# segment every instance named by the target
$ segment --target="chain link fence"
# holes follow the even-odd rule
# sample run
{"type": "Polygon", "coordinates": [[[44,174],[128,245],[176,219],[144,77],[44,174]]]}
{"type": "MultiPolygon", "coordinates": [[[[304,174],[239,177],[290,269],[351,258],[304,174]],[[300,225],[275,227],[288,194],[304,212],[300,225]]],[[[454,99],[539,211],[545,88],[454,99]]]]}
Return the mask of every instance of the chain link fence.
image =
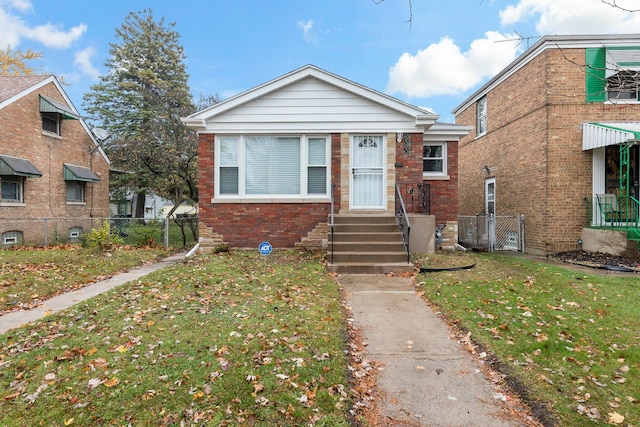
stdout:
{"type": "Polygon", "coordinates": [[[491,252],[506,250],[524,252],[524,240],[525,236],[524,229],[524,215],[508,216],[501,216],[491,214],[491,215],[458,216],[459,236],[459,241],[461,245],[473,248],[487,249],[491,252]]]}
{"type": "Polygon", "coordinates": [[[0,247],[4,248],[16,246],[43,246],[67,244],[82,244],[84,236],[94,230],[99,229],[106,224],[110,231],[109,236],[120,243],[136,246],[161,245],[168,247],[188,247],[194,245],[198,240],[198,217],[194,215],[179,215],[174,218],[163,218],[150,220],[125,217],[95,218],[82,217],[74,218],[1,219],[0,220],[0,247]]]}

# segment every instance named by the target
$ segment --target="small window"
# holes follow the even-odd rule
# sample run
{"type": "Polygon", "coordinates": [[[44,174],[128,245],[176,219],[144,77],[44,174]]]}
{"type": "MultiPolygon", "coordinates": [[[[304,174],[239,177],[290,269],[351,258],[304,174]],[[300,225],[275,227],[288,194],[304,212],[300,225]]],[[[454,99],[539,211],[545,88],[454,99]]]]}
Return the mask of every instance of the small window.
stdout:
{"type": "Polygon", "coordinates": [[[4,175],[0,176],[1,194],[1,202],[6,203],[23,203],[23,189],[24,177],[20,176],[4,175]]]}
{"type": "Polygon", "coordinates": [[[487,131],[487,101],[486,96],[481,98],[477,102],[477,135],[484,135],[487,131]]]}
{"type": "Polygon", "coordinates": [[[69,241],[72,242],[79,242],[82,234],[82,227],[73,227],[69,229],[69,241]]]}
{"type": "Polygon", "coordinates": [[[43,131],[51,133],[58,135],[61,135],[61,115],[58,113],[46,112],[42,112],[42,127],[43,131]]]}
{"type": "Polygon", "coordinates": [[[67,202],[81,203],[85,202],[85,183],[81,181],[66,181],[66,186],[67,202]]]}
{"type": "Polygon", "coordinates": [[[14,231],[9,231],[2,233],[2,247],[21,245],[23,240],[23,234],[21,231],[13,230],[14,231]]]}
{"type": "Polygon", "coordinates": [[[447,146],[446,143],[439,143],[435,144],[423,145],[423,171],[424,175],[447,175],[447,154],[446,150],[447,146]]]}
{"type": "Polygon", "coordinates": [[[623,70],[612,75],[607,78],[607,99],[611,101],[621,100],[622,101],[638,101],[640,78],[640,71],[627,70],[623,70]]]}

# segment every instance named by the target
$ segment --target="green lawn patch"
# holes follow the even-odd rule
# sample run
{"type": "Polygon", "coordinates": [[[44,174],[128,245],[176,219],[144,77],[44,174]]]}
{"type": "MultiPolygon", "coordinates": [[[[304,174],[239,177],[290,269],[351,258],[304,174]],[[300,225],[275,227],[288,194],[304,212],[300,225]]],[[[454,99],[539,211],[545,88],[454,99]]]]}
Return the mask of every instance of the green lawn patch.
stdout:
{"type": "Polygon", "coordinates": [[[169,255],[170,251],[163,247],[149,248],[115,247],[111,250],[102,252],[95,249],[86,249],[79,246],[68,245],[64,247],[54,248],[27,248],[11,250],[0,250],[0,313],[5,311],[32,307],[51,297],[109,277],[117,273],[169,255]]]}
{"type": "Polygon", "coordinates": [[[0,338],[0,425],[124,425],[301,426],[347,426],[350,401],[346,349],[346,324],[338,285],[325,271],[321,254],[278,251],[270,255],[267,261],[257,252],[236,252],[201,256],[154,273],[22,329],[11,331],[0,338]]]}
{"type": "Polygon", "coordinates": [[[446,266],[449,259],[453,265],[476,264],[473,269],[450,272],[432,272],[420,274],[416,279],[425,297],[456,326],[471,333],[472,340],[479,345],[478,350],[489,361],[494,355],[524,388],[529,398],[543,403],[560,425],[636,425],[640,424],[640,318],[640,278],[635,276],[621,277],[607,277],[578,273],[562,268],[505,255],[472,254],[437,255],[417,259],[422,266],[446,266]]]}

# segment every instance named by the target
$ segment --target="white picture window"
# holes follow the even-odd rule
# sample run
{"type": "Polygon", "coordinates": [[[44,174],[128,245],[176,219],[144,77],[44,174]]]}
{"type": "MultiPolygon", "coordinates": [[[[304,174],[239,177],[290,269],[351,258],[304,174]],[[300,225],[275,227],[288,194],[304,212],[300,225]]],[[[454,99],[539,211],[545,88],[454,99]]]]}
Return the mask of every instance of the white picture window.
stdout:
{"type": "Polygon", "coordinates": [[[258,198],[324,196],[328,195],[329,138],[325,136],[223,136],[216,139],[216,196],[258,198]]]}

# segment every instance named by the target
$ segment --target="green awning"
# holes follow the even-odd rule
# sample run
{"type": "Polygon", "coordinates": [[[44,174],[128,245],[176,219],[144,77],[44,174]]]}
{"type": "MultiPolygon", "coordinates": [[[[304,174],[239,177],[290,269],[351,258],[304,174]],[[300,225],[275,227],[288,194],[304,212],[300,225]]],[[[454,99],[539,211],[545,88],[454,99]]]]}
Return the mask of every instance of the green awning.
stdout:
{"type": "Polygon", "coordinates": [[[41,177],[42,173],[29,161],[25,159],[6,155],[0,155],[0,175],[8,175],[30,177],[41,177]]]}
{"type": "Polygon", "coordinates": [[[88,168],[85,167],[67,164],[64,164],[64,180],[69,181],[99,182],[100,180],[98,176],[88,168]]]}
{"type": "Polygon", "coordinates": [[[80,116],[76,113],[72,111],[70,107],[61,102],[50,99],[40,95],[40,112],[58,113],[62,115],[63,119],[68,119],[79,120],[80,116]]]}

